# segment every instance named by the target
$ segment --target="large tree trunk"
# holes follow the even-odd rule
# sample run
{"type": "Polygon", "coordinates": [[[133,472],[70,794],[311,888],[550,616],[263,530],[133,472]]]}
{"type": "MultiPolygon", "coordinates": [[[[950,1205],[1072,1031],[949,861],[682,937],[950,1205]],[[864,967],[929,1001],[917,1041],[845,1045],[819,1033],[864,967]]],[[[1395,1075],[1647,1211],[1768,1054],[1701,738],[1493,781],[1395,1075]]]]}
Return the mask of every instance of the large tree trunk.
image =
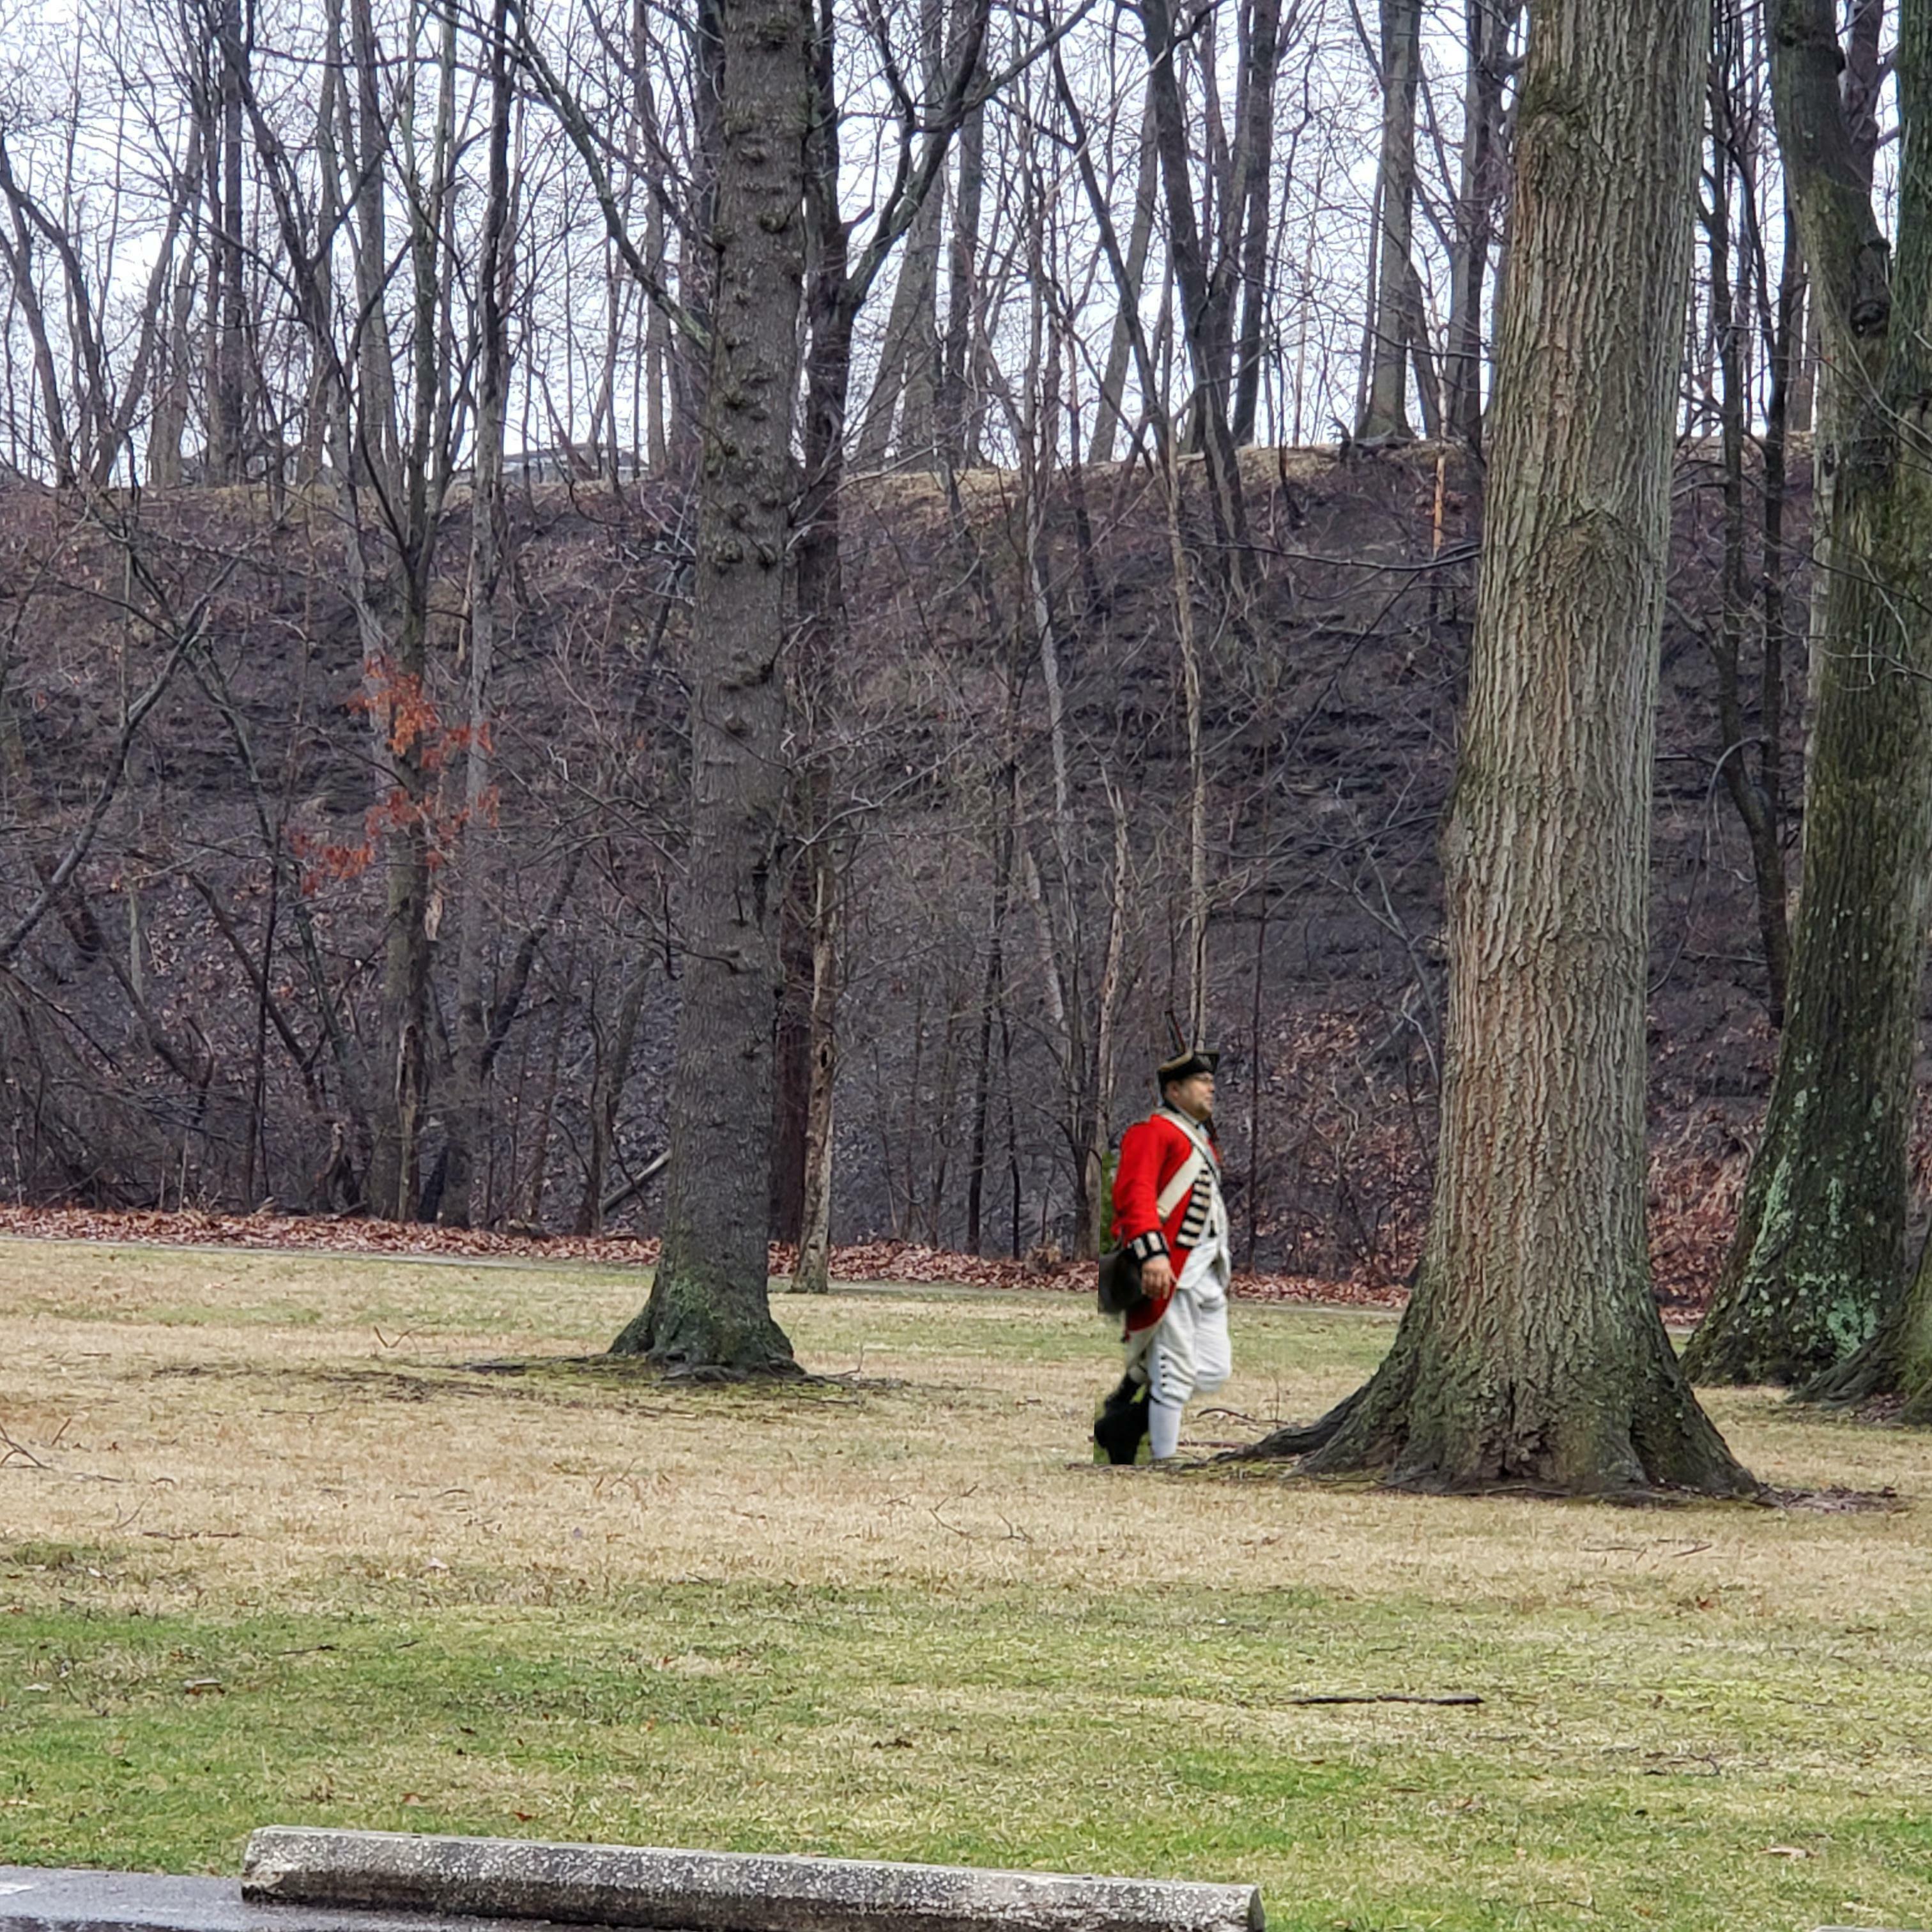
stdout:
{"type": "Polygon", "coordinates": [[[1813,664],[1814,722],[1808,766],[1804,844],[1788,1012],[1762,1136],[1748,1174],[1736,1235],[1710,1311],[1685,1360],[1702,1381],[1798,1382],[1825,1371],[1867,1340],[1904,1283],[1911,1084],[1932,851],[1932,478],[1927,464],[1924,398],[1932,391],[1932,172],[1922,152],[1932,11],[1919,0],[1901,14],[1899,85],[1904,126],[1894,287],[1840,92],[1832,0],[1780,0],[1772,43],[1780,136],[1812,284],[1828,380],[1820,413],[1813,664]]]}
{"type": "Polygon", "coordinates": [[[1324,1472],[1369,1469],[1417,1488],[1448,1489],[1516,1482],[1571,1494],[1669,1487],[1732,1494],[1751,1487],[1682,1379],[1651,1292],[1645,1231],[1646,901],[1654,700],[1666,573],[1672,405],[1688,262],[1688,225],[1706,9],[1603,7],[1600,0],[1551,0],[1535,14],[1522,104],[1514,250],[1504,308],[1486,544],[1461,758],[1444,842],[1451,1003],[1436,1199],[1417,1288],[1390,1354],[1368,1384],[1285,1450],[1319,1443],[1304,1466],[1324,1472]]]}
{"type": "Polygon", "coordinates": [[[806,146],[814,94],[808,10],[779,0],[723,0],[724,76],[711,364],[704,404],[689,670],[694,778],[684,972],[670,1096],[669,1174],[662,1255],[650,1302],[610,1346],[681,1372],[792,1372],[791,1346],[769,1312],[766,1223],[771,1153],[776,882],[771,874],[784,793],[785,581],[794,495],[791,442],[802,281],[806,146]]]}
{"type": "Polygon", "coordinates": [[[1891,1419],[1906,1424],[1932,1425],[1932,1240],[1927,1241],[1908,1291],[1891,1306],[1868,1342],[1844,1362],[1815,1378],[1800,1392],[1806,1399],[1834,1403],[1858,1403],[1879,1396],[1904,1399],[1891,1419]]]}

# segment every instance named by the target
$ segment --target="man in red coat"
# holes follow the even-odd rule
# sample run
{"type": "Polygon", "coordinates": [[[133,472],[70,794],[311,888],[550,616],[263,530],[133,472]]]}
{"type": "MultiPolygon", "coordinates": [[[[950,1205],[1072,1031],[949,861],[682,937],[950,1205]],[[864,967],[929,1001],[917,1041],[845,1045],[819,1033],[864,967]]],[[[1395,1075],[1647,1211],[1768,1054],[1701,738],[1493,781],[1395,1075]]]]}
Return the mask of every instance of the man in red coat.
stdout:
{"type": "Polygon", "coordinates": [[[1124,1341],[1128,1378],[1148,1389],[1148,1429],[1153,1458],[1166,1461],[1178,1451],[1182,1412],[1191,1395],[1217,1391],[1231,1371],[1226,1294],[1231,1272],[1228,1225],[1211,1117],[1218,1053],[1196,1049],[1165,1062],[1157,1070],[1161,1102],[1148,1118],[1127,1129],[1121,1140],[1113,1191],[1115,1239],[1142,1261],[1142,1282],[1150,1299],[1126,1321],[1124,1341]]]}

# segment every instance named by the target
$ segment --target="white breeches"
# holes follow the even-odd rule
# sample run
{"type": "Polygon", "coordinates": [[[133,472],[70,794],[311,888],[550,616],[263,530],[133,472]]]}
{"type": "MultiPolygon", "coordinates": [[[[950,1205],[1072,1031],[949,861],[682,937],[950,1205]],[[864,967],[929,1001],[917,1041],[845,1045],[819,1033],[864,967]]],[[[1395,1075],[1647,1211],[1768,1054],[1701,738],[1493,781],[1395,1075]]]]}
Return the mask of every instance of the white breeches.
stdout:
{"type": "Polygon", "coordinates": [[[1192,1396],[1213,1394],[1228,1380],[1232,1366],[1226,1300],[1222,1296],[1204,1304],[1184,1286],[1177,1289],[1161,1322],[1152,1330],[1145,1357],[1144,1371],[1152,1401],[1178,1411],[1192,1396]]]}

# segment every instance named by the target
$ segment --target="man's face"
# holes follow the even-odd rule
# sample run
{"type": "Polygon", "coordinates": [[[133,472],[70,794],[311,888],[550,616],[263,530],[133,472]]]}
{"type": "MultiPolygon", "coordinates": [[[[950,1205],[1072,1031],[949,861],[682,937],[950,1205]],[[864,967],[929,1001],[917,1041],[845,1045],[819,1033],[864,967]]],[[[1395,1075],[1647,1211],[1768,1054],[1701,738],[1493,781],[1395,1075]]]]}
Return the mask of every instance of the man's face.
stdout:
{"type": "Polygon", "coordinates": [[[1164,1090],[1168,1103],[1196,1121],[1202,1121],[1211,1116],[1215,1090],[1215,1076],[1204,1072],[1168,1084],[1164,1090]]]}

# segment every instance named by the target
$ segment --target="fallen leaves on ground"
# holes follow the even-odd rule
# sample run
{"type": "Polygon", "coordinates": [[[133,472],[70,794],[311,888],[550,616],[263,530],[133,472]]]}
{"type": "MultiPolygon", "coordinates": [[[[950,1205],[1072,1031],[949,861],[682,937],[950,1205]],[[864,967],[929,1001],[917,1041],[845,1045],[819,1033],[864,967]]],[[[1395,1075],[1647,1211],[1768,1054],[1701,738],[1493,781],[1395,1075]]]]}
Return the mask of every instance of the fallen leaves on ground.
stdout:
{"type": "MultiPolygon", "coordinates": [[[[632,1236],[536,1236],[350,1217],[225,1214],[194,1210],[170,1212],[0,1206],[0,1234],[19,1238],[130,1244],[228,1246],[259,1250],[300,1250],[389,1256],[583,1262],[603,1266],[651,1266],[658,1258],[658,1240],[632,1236]]],[[[1040,1254],[1022,1260],[995,1259],[888,1239],[834,1248],[832,1275],[848,1282],[899,1282],[1093,1293],[1094,1264],[1040,1254]]],[[[1258,1301],[1400,1308],[1408,1297],[1400,1285],[1275,1274],[1237,1274],[1232,1286],[1236,1298],[1258,1301]]],[[[795,1250],[774,1244],[769,1262],[773,1276],[788,1276],[795,1264],[795,1250]]]]}

